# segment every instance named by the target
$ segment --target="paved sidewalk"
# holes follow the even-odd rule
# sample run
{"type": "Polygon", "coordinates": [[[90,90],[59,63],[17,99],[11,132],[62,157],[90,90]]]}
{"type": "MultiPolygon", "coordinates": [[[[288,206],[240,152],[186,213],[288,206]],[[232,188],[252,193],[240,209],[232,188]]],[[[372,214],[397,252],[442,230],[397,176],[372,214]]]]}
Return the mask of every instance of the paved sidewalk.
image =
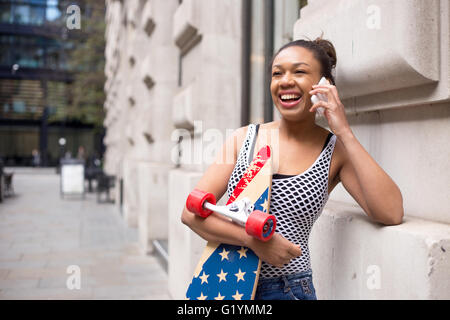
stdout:
{"type": "Polygon", "coordinates": [[[155,257],[140,255],[137,240],[137,231],[126,226],[114,204],[97,204],[95,194],[86,194],[86,198],[61,199],[59,192],[59,178],[54,169],[38,169],[16,168],[14,178],[15,197],[6,198],[0,205],[0,299],[170,299],[167,288],[167,275],[155,257]],[[81,288],[69,290],[66,283],[77,284],[72,281],[77,272],[67,268],[72,265],[79,266],[81,288]]]}

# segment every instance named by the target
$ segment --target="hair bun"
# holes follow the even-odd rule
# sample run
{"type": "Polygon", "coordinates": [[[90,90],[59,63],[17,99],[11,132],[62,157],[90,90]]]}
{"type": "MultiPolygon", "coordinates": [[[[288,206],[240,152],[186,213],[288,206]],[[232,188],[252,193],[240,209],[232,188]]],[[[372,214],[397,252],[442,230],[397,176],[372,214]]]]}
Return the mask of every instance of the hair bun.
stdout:
{"type": "Polygon", "coordinates": [[[312,41],[319,46],[325,51],[328,56],[330,60],[330,64],[332,68],[336,67],[337,60],[336,51],[332,43],[328,40],[322,38],[322,36],[317,38],[316,39],[312,41]]]}

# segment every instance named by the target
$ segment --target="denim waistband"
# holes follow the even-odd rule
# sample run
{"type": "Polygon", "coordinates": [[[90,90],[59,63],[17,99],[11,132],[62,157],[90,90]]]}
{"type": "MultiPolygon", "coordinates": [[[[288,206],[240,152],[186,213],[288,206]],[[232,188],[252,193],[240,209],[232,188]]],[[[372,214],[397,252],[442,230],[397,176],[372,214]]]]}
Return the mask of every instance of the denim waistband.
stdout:
{"type": "Polygon", "coordinates": [[[310,277],[312,279],[312,270],[307,270],[309,271],[305,271],[297,273],[268,278],[259,278],[258,285],[258,289],[273,289],[284,288],[295,285],[300,283],[302,279],[310,277]]]}

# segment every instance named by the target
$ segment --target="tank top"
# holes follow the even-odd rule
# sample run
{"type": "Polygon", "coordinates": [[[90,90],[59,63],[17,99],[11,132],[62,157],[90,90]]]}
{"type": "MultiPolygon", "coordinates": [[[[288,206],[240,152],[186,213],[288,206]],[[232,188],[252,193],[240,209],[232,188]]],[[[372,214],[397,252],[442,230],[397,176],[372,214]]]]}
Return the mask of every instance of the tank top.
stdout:
{"type": "MultiPolygon", "coordinates": [[[[307,170],[300,174],[291,176],[274,174],[272,180],[270,207],[270,213],[276,216],[277,222],[276,231],[292,243],[300,245],[302,252],[301,256],[291,260],[291,262],[281,268],[262,262],[260,277],[267,278],[307,271],[311,271],[310,257],[308,243],[310,232],[314,223],[320,215],[328,199],[328,179],[330,164],[336,141],[336,136],[330,132],[321,153],[315,161],[307,170]]],[[[228,182],[227,192],[229,198],[234,189],[249,165],[253,158],[253,151],[259,125],[249,124],[247,134],[240,151],[233,171],[228,182]]]]}

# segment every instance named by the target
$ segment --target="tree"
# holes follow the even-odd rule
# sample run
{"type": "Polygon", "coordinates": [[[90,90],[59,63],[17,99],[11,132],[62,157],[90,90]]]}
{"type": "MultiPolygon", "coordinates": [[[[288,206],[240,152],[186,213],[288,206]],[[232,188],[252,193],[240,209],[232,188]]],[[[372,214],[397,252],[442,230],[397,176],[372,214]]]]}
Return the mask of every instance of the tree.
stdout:
{"type": "Polygon", "coordinates": [[[104,52],[105,50],[105,1],[96,1],[80,0],[78,1],[60,1],[61,11],[65,12],[63,8],[67,8],[71,4],[75,4],[79,5],[81,14],[81,29],[68,30],[68,43],[73,48],[68,51],[67,58],[69,67],[74,75],[74,80],[70,87],[70,102],[68,106],[66,116],[68,120],[73,120],[92,124],[98,129],[102,128],[105,114],[103,107],[105,99],[104,85],[106,80],[104,72],[105,60],[104,52]]]}

